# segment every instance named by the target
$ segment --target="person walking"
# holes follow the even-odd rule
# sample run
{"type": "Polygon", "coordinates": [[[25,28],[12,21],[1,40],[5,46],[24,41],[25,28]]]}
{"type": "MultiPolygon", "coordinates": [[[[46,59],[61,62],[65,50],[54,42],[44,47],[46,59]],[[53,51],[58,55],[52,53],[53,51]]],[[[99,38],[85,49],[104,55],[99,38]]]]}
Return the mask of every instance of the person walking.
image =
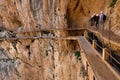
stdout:
{"type": "Polygon", "coordinates": [[[92,27],[94,24],[94,16],[92,15],[90,19],[91,25],[92,27]]]}
{"type": "Polygon", "coordinates": [[[95,25],[97,29],[99,26],[99,16],[100,15],[96,14],[95,19],[95,25]]]}
{"type": "Polygon", "coordinates": [[[94,13],[93,16],[94,21],[94,25],[95,25],[96,13],[94,13]]]}
{"type": "Polygon", "coordinates": [[[106,19],[106,15],[102,12],[104,11],[100,11],[99,20],[101,28],[102,26],[104,30],[104,24],[106,19]]]}
{"type": "Polygon", "coordinates": [[[103,17],[104,15],[102,11],[101,10],[99,17],[100,24],[101,23],[103,23],[103,17]]]}
{"type": "Polygon", "coordinates": [[[95,25],[95,21],[96,15],[95,13],[91,16],[90,21],[90,25],[93,26],[95,25]]]}

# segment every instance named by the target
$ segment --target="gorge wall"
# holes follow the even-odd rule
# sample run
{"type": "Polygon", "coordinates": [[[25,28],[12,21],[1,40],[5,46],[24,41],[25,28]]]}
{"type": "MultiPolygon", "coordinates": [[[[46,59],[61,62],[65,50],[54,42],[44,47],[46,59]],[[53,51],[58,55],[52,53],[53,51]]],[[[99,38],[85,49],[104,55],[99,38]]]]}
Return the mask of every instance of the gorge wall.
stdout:
{"type": "Polygon", "coordinates": [[[79,47],[69,45],[72,43],[76,44],[76,42],[72,41],[66,42],[68,41],[62,40],[51,40],[45,39],[41,40],[37,39],[33,40],[28,39],[26,40],[8,41],[4,41],[0,42],[1,47],[0,51],[0,80],[62,80],[72,80],[79,79],[80,70],[79,65],[80,67],[79,61],[75,56],[74,48],[76,49],[75,52],[78,48],[79,47]]]}
{"type": "Polygon", "coordinates": [[[4,25],[7,29],[15,30],[19,28],[20,27],[24,27],[24,30],[34,30],[39,27],[40,28],[57,28],[55,27],[63,28],[67,28],[67,24],[70,27],[85,27],[89,26],[89,22],[90,18],[93,13],[95,13],[99,14],[101,10],[102,11],[107,15],[107,19],[105,28],[108,29],[110,24],[109,23],[110,19],[112,21],[111,24],[112,28],[111,29],[115,34],[120,35],[119,33],[120,29],[119,18],[120,17],[119,12],[120,7],[119,5],[120,1],[118,0],[117,1],[114,7],[110,7],[110,5],[112,2],[112,0],[103,0],[99,1],[95,0],[68,0],[64,1],[60,0],[45,0],[47,1],[42,0],[36,1],[38,0],[32,1],[34,0],[24,0],[26,1],[20,0],[1,0],[0,3],[0,17],[4,25]]]}
{"type": "MultiPolygon", "coordinates": [[[[0,71],[0,80],[80,80],[80,61],[76,58],[75,54],[74,56],[75,51],[79,51],[78,45],[73,41],[61,40],[39,39],[20,39],[12,41],[7,40],[3,41],[0,42],[0,66],[1,64],[0,71]]],[[[109,6],[111,2],[111,0],[0,0],[0,20],[2,25],[0,26],[4,26],[7,30],[14,31],[32,31],[40,29],[44,29],[57,28],[64,29],[69,27],[73,28],[78,27],[84,27],[88,26],[88,24],[90,17],[94,12],[99,13],[102,9],[107,15],[106,29],[108,29],[109,25],[109,21],[111,17],[115,20],[112,22],[112,30],[118,35],[120,35],[119,30],[120,32],[120,28],[119,17],[120,7],[119,5],[120,1],[117,1],[115,7],[111,9],[109,6]],[[114,14],[112,15],[110,17],[110,14],[114,14]],[[112,13],[109,12],[112,10],[112,13]]],[[[47,32],[48,34],[44,33],[46,32],[41,32],[37,33],[33,32],[29,34],[23,34],[17,35],[18,37],[25,36],[38,36],[42,35],[47,36],[58,36],[56,37],[65,36],[69,36],[68,32],[66,31],[54,31],[51,33],[52,32],[47,32]]]]}
{"type": "MultiPolygon", "coordinates": [[[[14,41],[9,40],[1,41],[0,44],[1,49],[0,60],[0,77],[1,75],[0,80],[78,80],[80,76],[80,67],[79,69],[80,64],[78,59],[77,59],[75,55],[75,51],[79,51],[79,49],[74,41],[61,40],[41,39],[19,39],[17,40],[12,40],[14,41]],[[74,43],[74,45],[71,44],[74,43]]],[[[67,21],[65,17],[67,9],[68,0],[40,0],[1,0],[0,3],[0,11],[1,21],[3,22],[3,26],[8,30],[13,31],[33,31],[39,29],[60,28],[67,28],[67,21]]],[[[37,32],[39,33],[34,32],[30,33],[22,34],[15,35],[18,37],[38,36],[42,35],[47,36],[58,36],[56,37],[64,36],[68,36],[67,32],[53,31],[55,32],[46,32],[42,31],[44,32],[37,32]]]]}
{"type": "Polygon", "coordinates": [[[51,0],[8,0],[10,1],[6,0],[1,0],[1,5],[0,3],[1,7],[0,10],[1,14],[0,14],[2,18],[3,22],[3,23],[7,29],[12,29],[12,30],[17,28],[19,27],[23,27],[24,25],[24,30],[33,30],[37,27],[35,26],[42,28],[48,28],[56,26],[59,27],[64,28],[66,27],[65,23],[66,25],[66,20],[65,18],[67,6],[68,1],[66,0],[67,1],[51,0]]]}

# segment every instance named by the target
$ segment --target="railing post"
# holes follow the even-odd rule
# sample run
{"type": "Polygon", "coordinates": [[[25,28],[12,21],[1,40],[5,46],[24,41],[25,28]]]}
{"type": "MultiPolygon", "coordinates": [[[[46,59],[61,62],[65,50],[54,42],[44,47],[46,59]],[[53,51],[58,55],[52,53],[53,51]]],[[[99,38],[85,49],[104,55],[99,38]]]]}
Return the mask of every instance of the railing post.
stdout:
{"type": "Polygon", "coordinates": [[[92,43],[92,47],[95,48],[97,47],[97,43],[96,40],[93,40],[92,43]]]}
{"type": "Polygon", "coordinates": [[[103,60],[106,60],[104,61],[108,60],[108,57],[107,50],[108,49],[104,48],[102,50],[103,55],[102,56],[103,60]]]}
{"type": "Polygon", "coordinates": [[[88,31],[86,29],[84,32],[84,36],[87,40],[88,38],[88,31]]]}

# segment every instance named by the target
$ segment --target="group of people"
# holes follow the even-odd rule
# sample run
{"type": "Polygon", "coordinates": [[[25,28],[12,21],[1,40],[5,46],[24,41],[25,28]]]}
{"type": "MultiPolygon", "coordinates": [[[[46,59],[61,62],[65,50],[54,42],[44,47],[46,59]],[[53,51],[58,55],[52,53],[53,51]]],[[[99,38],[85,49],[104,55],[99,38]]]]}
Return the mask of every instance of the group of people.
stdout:
{"type": "Polygon", "coordinates": [[[90,19],[91,25],[92,26],[96,26],[96,29],[99,25],[100,24],[104,25],[106,19],[106,15],[101,11],[100,10],[100,14],[98,14],[94,13],[91,17],[90,19]]]}

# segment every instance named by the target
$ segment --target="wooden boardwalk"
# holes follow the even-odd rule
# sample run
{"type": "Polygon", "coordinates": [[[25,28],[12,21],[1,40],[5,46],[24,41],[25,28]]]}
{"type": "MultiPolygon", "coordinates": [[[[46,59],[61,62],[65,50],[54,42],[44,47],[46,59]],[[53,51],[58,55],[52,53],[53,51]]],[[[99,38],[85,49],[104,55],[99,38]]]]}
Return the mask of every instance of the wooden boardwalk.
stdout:
{"type": "Polygon", "coordinates": [[[91,67],[97,79],[98,80],[120,80],[120,79],[117,78],[114,74],[108,67],[104,62],[105,61],[101,60],[103,59],[98,56],[98,52],[92,47],[91,46],[91,45],[85,38],[81,36],[81,37],[78,38],[78,41],[81,48],[82,48],[86,55],[87,60],[88,60],[91,67]]]}

